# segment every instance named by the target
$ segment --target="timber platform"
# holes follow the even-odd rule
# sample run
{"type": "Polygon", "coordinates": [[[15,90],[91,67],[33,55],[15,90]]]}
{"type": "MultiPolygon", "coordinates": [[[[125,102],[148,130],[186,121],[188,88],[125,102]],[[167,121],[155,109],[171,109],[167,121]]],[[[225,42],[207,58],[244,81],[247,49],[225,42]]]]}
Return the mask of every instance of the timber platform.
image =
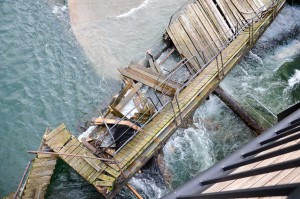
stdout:
{"type": "MultiPolygon", "coordinates": [[[[169,44],[168,49],[161,61],[155,60],[155,56],[148,52],[149,57],[147,67],[133,62],[128,68],[120,69],[120,73],[124,76],[124,88],[112,101],[105,114],[101,113],[100,117],[90,122],[94,129],[89,136],[80,140],[74,137],[63,124],[52,131],[45,134],[42,142],[53,151],[40,149],[36,154],[53,155],[62,159],[98,190],[105,198],[112,198],[127,184],[129,180],[153,155],[159,151],[184,120],[189,117],[218,85],[222,80],[251,48],[275,18],[285,4],[284,0],[271,1],[259,0],[249,1],[229,0],[194,0],[187,3],[172,16],[164,37],[165,42],[169,44]],[[162,67],[163,63],[172,56],[175,51],[179,54],[180,60],[171,71],[164,71],[162,67]],[[145,88],[149,91],[144,92],[145,88]]],[[[49,181],[45,180],[45,186],[41,186],[36,190],[44,190],[49,181]]],[[[28,180],[28,186],[33,186],[31,182],[39,183],[39,181],[32,181],[28,180]]],[[[31,195],[37,193],[32,191],[31,195]]]]}

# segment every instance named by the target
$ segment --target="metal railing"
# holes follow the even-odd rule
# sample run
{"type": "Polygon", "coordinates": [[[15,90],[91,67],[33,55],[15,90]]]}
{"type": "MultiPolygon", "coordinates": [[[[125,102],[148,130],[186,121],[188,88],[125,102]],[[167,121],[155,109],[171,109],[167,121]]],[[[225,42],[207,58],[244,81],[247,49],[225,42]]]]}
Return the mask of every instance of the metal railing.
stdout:
{"type": "MultiPolygon", "coordinates": [[[[288,171],[288,169],[300,168],[300,155],[299,157],[300,144],[298,141],[300,138],[300,109],[297,110],[280,122],[256,138],[245,145],[243,147],[199,175],[180,188],[165,196],[165,199],[172,198],[190,199],[191,198],[209,198],[213,199],[222,198],[244,198],[259,197],[282,196],[290,196],[291,193],[300,187],[298,183],[300,179],[296,180],[286,181],[285,184],[271,186],[265,185],[255,188],[249,188],[247,183],[247,189],[241,186],[233,191],[224,191],[216,192],[218,183],[231,181],[231,185],[242,183],[240,179],[248,177],[253,177],[274,172],[288,171]],[[267,161],[272,158],[277,158],[267,164],[262,164],[262,166],[256,167],[255,164],[252,168],[246,166],[254,163],[258,163],[262,161],[267,161]],[[212,186],[215,186],[212,192],[204,192],[212,186]],[[240,169],[237,171],[233,172],[235,169],[240,169]],[[287,187],[289,191],[286,190],[287,187]]],[[[273,184],[271,179],[268,180],[273,184]]]]}
{"type": "Polygon", "coordinates": [[[24,189],[24,187],[26,184],[27,179],[29,170],[32,163],[32,160],[30,160],[27,164],[27,165],[20,181],[17,189],[15,193],[14,194],[13,199],[17,199],[19,196],[21,199],[24,189]]]}
{"type": "MultiPolygon", "coordinates": [[[[187,87],[209,64],[215,60],[217,60],[217,65],[219,78],[222,78],[221,75],[225,76],[224,75],[224,69],[223,50],[241,33],[247,28],[249,28],[249,42],[253,37],[253,22],[258,19],[264,14],[268,13],[275,6],[275,2],[273,2],[267,11],[263,11],[256,13],[256,15],[250,19],[247,20],[243,27],[238,25],[235,28],[236,31],[230,36],[226,42],[222,41],[223,36],[228,34],[229,30],[214,40],[203,49],[204,51],[213,45],[214,52],[217,53],[207,61],[204,66],[200,66],[200,70],[190,76],[188,81],[183,84],[180,88],[176,89],[174,96],[171,99],[169,96],[170,91],[174,88],[168,85],[171,85],[172,77],[182,68],[187,66],[187,64],[190,64],[191,60],[194,59],[194,61],[199,63],[195,55],[186,60],[177,68],[165,77],[165,79],[155,87],[155,93],[159,103],[160,103],[161,107],[141,126],[139,130],[134,132],[134,134],[113,154],[116,154],[142,130],[154,118],[160,113],[164,110],[169,111],[172,115],[172,120],[176,121],[177,126],[177,117],[179,116],[182,122],[183,118],[182,113],[182,106],[180,106],[180,102],[187,98],[188,94],[183,96],[181,95],[179,100],[179,95],[183,89],[187,87]],[[219,49],[216,49],[216,41],[222,42],[223,46],[219,49]],[[163,87],[159,93],[158,88],[163,87]],[[161,99],[168,99],[162,102],[161,99]],[[166,108],[169,104],[171,107],[166,108]],[[250,29],[252,25],[252,30],[250,29]]],[[[130,128],[130,125],[127,130],[113,142],[110,146],[111,146],[127,132],[130,128]]],[[[158,127],[164,120],[168,116],[165,114],[163,119],[160,120],[157,124],[158,127]]],[[[124,121],[127,115],[132,112],[137,107],[134,107],[128,114],[119,121],[124,121]]],[[[107,129],[109,132],[120,123],[118,123],[107,129]]],[[[200,80],[193,88],[197,87],[201,82],[200,80]]],[[[159,82],[161,76],[159,76],[156,82],[159,82]]],[[[209,74],[206,74],[202,79],[206,78],[209,74]]],[[[138,118],[137,122],[139,122],[142,116],[138,118]]],[[[151,101],[154,106],[159,105],[155,104],[151,101]]],[[[128,154],[122,158],[126,158],[129,154],[128,154]]],[[[197,91],[194,96],[199,94],[197,91]]],[[[183,8],[182,6],[179,10],[183,8]]]]}

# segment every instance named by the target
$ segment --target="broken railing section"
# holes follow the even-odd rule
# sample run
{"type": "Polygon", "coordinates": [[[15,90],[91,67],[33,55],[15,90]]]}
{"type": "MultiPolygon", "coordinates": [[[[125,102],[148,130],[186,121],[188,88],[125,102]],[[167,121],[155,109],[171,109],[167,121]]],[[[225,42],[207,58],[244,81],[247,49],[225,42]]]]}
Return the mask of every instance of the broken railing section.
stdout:
{"type": "MultiPolygon", "coordinates": [[[[57,157],[56,155],[42,154],[37,154],[35,158],[28,163],[21,180],[17,189],[12,198],[14,199],[18,198],[27,199],[40,199],[45,197],[46,191],[56,165],[57,157]]],[[[52,151],[45,143],[43,139],[38,150],[39,151],[45,151],[50,152],[52,151]]],[[[51,131],[48,127],[44,135],[48,135],[51,131]]]]}

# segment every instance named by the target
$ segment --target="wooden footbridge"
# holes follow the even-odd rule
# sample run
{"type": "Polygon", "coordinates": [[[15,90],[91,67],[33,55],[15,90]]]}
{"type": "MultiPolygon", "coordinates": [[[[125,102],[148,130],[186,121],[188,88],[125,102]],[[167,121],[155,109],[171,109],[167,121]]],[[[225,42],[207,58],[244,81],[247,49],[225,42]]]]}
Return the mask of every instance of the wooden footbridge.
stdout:
{"type": "MultiPolygon", "coordinates": [[[[148,67],[133,63],[127,68],[119,70],[124,77],[125,86],[118,96],[114,98],[107,111],[101,118],[92,122],[96,127],[92,134],[81,142],[70,133],[63,124],[43,137],[44,144],[52,150],[52,152],[40,150],[37,154],[56,155],[62,159],[98,190],[105,198],[112,198],[126,185],[129,179],[157,152],[161,149],[168,139],[183,122],[187,118],[192,115],[194,111],[218,85],[220,82],[251,48],[285,5],[285,0],[272,1],[260,0],[213,0],[195,0],[188,2],[172,16],[164,38],[166,42],[171,44],[170,50],[162,61],[155,60],[154,56],[150,56],[148,67]],[[176,51],[180,54],[181,59],[174,68],[166,74],[160,66],[176,51]],[[183,73],[188,74],[185,78],[180,79],[183,73]],[[143,91],[146,85],[148,89],[148,94],[143,91]]],[[[28,179],[27,184],[34,182],[28,179]]]]}

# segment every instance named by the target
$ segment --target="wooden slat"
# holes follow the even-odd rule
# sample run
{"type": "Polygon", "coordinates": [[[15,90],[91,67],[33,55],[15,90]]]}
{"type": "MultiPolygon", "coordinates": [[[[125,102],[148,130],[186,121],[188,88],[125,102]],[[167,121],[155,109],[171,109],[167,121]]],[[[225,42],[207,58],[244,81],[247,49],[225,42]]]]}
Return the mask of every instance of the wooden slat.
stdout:
{"type": "Polygon", "coordinates": [[[172,88],[169,84],[163,84],[159,87],[158,88],[157,86],[157,82],[156,80],[149,77],[143,74],[139,73],[138,72],[128,68],[126,69],[119,69],[119,70],[121,73],[123,75],[137,81],[142,83],[150,87],[155,88],[157,87],[157,89],[157,90],[165,93],[169,95],[171,95],[175,92],[176,88],[177,87],[173,87],[177,85],[172,85],[172,86],[172,88]]]}
{"type": "MultiPolygon", "coordinates": [[[[173,24],[169,27],[169,31],[173,36],[177,42],[179,46],[180,47],[176,46],[178,48],[176,49],[181,49],[182,52],[181,53],[184,57],[188,59],[194,55],[189,49],[185,43],[185,42],[177,31],[177,26],[173,24]]],[[[191,63],[192,67],[196,68],[197,63],[193,60],[191,60],[191,63]]]]}
{"type": "Polygon", "coordinates": [[[71,134],[67,133],[66,132],[68,131],[64,130],[59,133],[59,134],[54,137],[52,137],[48,142],[47,140],[47,145],[53,149],[60,147],[63,147],[66,143],[71,137],[71,134]]]}
{"type": "MultiPolygon", "coordinates": [[[[186,47],[190,53],[185,55],[187,59],[188,59],[193,56],[196,56],[200,63],[201,65],[201,58],[197,50],[194,45],[190,39],[188,35],[181,24],[179,23],[181,22],[177,21],[178,20],[174,21],[172,25],[171,30],[174,35],[176,35],[176,37],[180,37],[182,41],[182,45],[186,47]],[[192,56],[189,56],[190,55],[192,56]]],[[[196,70],[199,70],[200,66],[199,67],[198,63],[193,60],[191,60],[191,63],[196,70]]]]}
{"type": "Polygon", "coordinates": [[[207,15],[219,32],[219,35],[226,36],[226,38],[230,38],[233,35],[231,31],[230,32],[230,28],[225,21],[212,1],[208,0],[203,0],[205,1],[197,1],[197,5],[203,9],[207,15]]]}
{"type": "Polygon", "coordinates": [[[113,186],[113,182],[109,181],[96,181],[95,184],[95,186],[104,187],[109,187],[113,186]]]}
{"type": "Polygon", "coordinates": [[[179,17],[179,20],[185,31],[194,45],[201,59],[199,60],[201,64],[201,66],[205,65],[205,64],[211,55],[209,50],[205,50],[203,49],[207,46],[204,44],[203,44],[201,39],[197,31],[192,24],[186,15],[181,15],[183,16],[179,17]]]}
{"type": "Polygon", "coordinates": [[[229,9],[227,5],[224,1],[225,0],[216,0],[217,4],[222,11],[227,22],[230,26],[231,29],[234,29],[235,25],[236,25],[237,21],[231,10],[229,9]]]}
{"type": "MultiPolygon", "coordinates": [[[[199,20],[199,18],[195,12],[193,8],[194,5],[198,10],[198,6],[196,4],[192,4],[188,6],[187,7],[186,14],[189,19],[198,33],[199,34],[199,38],[201,42],[203,47],[202,48],[203,51],[206,52],[206,61],[210,60],[216,53],[220,46],[222,46],[223,45],[219,42],[215,43],[212,37],[217,37],[215,33],[211,27],[210,28],[209,24],[204,25],[205,20],[199,20]]],[[[203,13],[199,13],[200,15],[203,13]]]]}
{"type": "Polygon", "coordinates": [[[61,125],[60,125],[50,133],[47,134],[42,137],[47,141],[51,139],[51,138],[55,136],[67,127],[64,126],[66,125],[62,123],[61,125]]]}

